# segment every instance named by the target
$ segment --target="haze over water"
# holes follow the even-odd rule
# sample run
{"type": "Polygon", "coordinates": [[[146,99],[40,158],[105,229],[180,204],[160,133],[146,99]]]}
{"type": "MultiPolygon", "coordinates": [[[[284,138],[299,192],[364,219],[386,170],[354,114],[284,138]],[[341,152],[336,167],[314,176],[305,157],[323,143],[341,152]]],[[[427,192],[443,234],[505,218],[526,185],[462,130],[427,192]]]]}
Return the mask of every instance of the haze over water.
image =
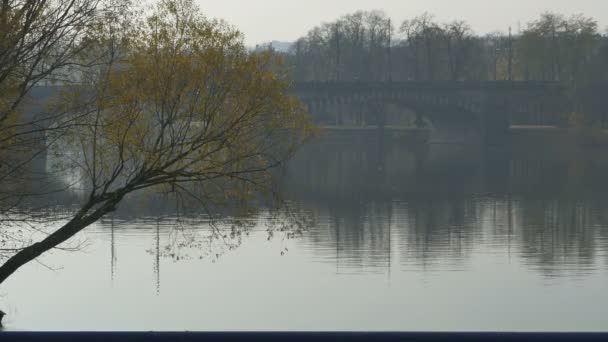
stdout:
{"type": "MultiPolygon", "coordinates": [[[[4,285],[2,303],[9,316],[6,324],[9,330],[248,330],[541,331],[604,331],[608,325],[605,312],[608,302],[605,286],[608,282],[608,184],[605,180],[608,160],[600,151],[577,152],[539,146],[535,150],[514,144],[498,149],[446,144],[413,145],[390,140],[341,139],[328,138],[303,148],[290,164],[283,181],[285,194],[305,211],[313,214],[314,223],[301,238],[285,239],[279,234],[268,240],[264,210],[254,221],[258,223],[235,251],[222,251],[218,259],[207,254],[178,260],[165,256],[162,249],[180,234],[172,214],[158,219],[137,218],[124,210],[85,231],[86,247],[78,252],[56,251],[21,270],[4,285]]],[[[209,229],[202,218],[200,230],[209,229]]]]}
{"type": "Polygon", "coordinates": [[[506,2],[427,0],[241,1],[174,0],[136,1],[63,0],[43,1],[3,0],[0,5],[0,285],[0,341],[4,331],[174,331],[203,331],[608,332],[608,153],[608,1],[514,0],[506,2]]]}

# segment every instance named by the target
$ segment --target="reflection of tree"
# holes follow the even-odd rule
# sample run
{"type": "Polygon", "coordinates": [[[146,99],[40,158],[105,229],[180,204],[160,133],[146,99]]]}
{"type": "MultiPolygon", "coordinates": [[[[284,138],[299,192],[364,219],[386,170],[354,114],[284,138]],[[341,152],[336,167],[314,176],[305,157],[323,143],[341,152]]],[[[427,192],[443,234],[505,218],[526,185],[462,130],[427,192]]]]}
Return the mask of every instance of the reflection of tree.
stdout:
{"type": "Polygon", "coordinates": [[[568,200],[526,200],[501,197],[488,197],[480,198],[462,197],[445,199],[425,199],[394,203],[357,198],[350,201],[323,204],[328,209],[318,212],[320,225],[305,236],[306,244],[318,252],[319,256],[335,261],[339,271],[354,270],[363,272],[384,270],[390,266],[391,255],[398,255],[401,266],[429,269],[440,267],[461,269],[474,254],[481,250],[502,254],[521,259],[523,263],[551,277],[572,271],[578,272],[593,268],[597,263],[597,251],[608,247],[605,242],[608,235],[608,216],[602,214],[608,210],[605,203],[599,206],[588,201],[579,202],[568,200]]]}
{"type": "MultiPolygon", "coordinates": [[[[526,258],[526,262],[539,268],[545,273],[552,274],[564,268],[580,270],[595,264],[595,254],[597,249],[598,233],[598,225],[603,222],[594,222],[591,215],[592,207],[591,203],[560,199],[548,201],[523,201],[516,203],[519,219],[518,236],[522,257],[526,258]]],[[[603,221],[604,226],[608,222],[603,221]]]]}
{"type": "Polygon", "coordinates": [[[403,264],[412,264],[424,267],[430,266],[435,263],[443,263],[456,264],[464,262],[474,247],[474,240],[479,230],[477,217],[472,203],[463,198],[454,198],[452,199],[425,199],[408,203],[408,214],[409,218],[405,232],[400,232],[403,238],[399,241],[401,248],[401,259],[403,264]]]}
{"type": "Polygon", "coordinates": [[[566,155],[538,148],[527,153],[516,148],[502,153],[475,155],[467,160],[468,153],[454,154],[450,148],[417,155],[409,147],[388,143],[384,145],[386,172],[373,174],[363,161],[371,159],[370,153],[377,145],[365,148],[355,143],[326,145],[322,143],[299,156],[287,174],[289,193],[309,207],[315,207],[322,225],[307,234],[306,243],[325,258],[335,261],[343,272],[346,267],[360,271],[381,270],[390,264],[390,255],[399,255],[398,262],[405,266],[429,268],[438,267],[462,268],[475,253],[492,253],[509,256],[549,276],[563,274],[568,271],[583,271],[597,266],[598,251],[607,248],[608,227],[607,203],[604,193],[607,185],[603,178],[608,166],[602,159],[580,154],[566,155]],[[317,175],[333,172],[332,182],[317,175]],[[534,160],[533,155],[542,156],[534,160]]]}
{"type": "Polygon", "coordinates": [[[350,269],[376,269],[385,267],[388,263],[391,251],[390,238],[391,230],[390,223],[390,203],[380,202],[369,203],[362,198],[355,198],[350,201],[345,200],[335,203],[328,203],[325,210],[319,212],[319,221],[321,226],[305,235],[306,243],[324,255],[330,255],[336,261],[339,273],[350,269]]]}
{"type": "MultiPolygon", "coordinates": [[[[290,192],[316,221],[297,244],[314,251],[317,260],[334,263],[339,273],[366,272],[388,272],[391,266],[430,270],[462,270],[474,257],[484,257],[485,253],[509,258],[547,276],[559,276],[598,268],[599,251],[608,249],[608,200],[599,195],[589,196],[587,185],[601,184],[600,179],[581,181],[590,175],[602,176],[600,165],[595,165],[591,174],[586,166],[573,173],[573,162],[513,162],[509,159],[496,161],[483,172],[472,174],[488,180],[491,190],[482,196],[466,191],[465,186],[454,186],[440,189],[444,183],[432,184],[437,175],[445,176],[449,171],[432,171],[433,163],[422,163],[425,174],[416,178],[421,184],[399,184],[396,171],[389,169],[385,178],[364,180],[369,176],[366,170],[352,166],[353,161],[347,155],[357,155],[365,161],[365,151],[342,153],[342,158],[335,158],[337,149],[348,148],[344,146],[309,149],[304,159],[310,166],[297,158],[287,173],[287,178],[298,176],[290,192]],[[323,160],[334,169],[335,175],[332,182],[317,178],[313,172],[325,172],[330,168],[315,170],[319,160],[323,160]],[[532,191],[523,186],[532,187],[542,174],[553,169],[554,173],[532,191]],[[393,191],[394,184],[405,187],[404,191],[393,191]],[[512,172],[515,163],[520,165],[522,171],[512,172]],[[408,193],[408,186],[415,187],[416,192],[408,193]],[[373,192],[372,187],[387,184],[373,192]],[[567,181],[566,174],[576,178],[567,181]],[[503,182],[497,188],[492,182],[503,182]],[[316,179],[324,185],[315,184],[316,179]]],[[[177,229],[174,219],[163,219],[160,240],[150,244],[150,253],[158,267],[158,255],[178,260],[207,257],[213,260],[230,247],[223,242],[213,245],[188,245],[186,237],[195,235],[198,243],[204,242],[210,227],[193,213],[184,214],[183,229],[177,229]],[[180,243],[170,244],[171,238],[180,236],[180,243]]],[[[172,211],[156,211],[173,206],[151,197],[144,207],[172,218],[172,211]]],[[[468,179],[463,168],[454,167],[454,174],[446,182],[468,179]]],[[[393,145],[386,156],[407,156],[409,152],[393,145]]],[[[401,167],[404,171],[414,169],[415,158],[406,158],[401,167]]],[[[122,211],[123,219],[129,220],[150,214],[136,211],[137,215],[122,211]]],[[[228,233],[232,226],[226,221],[217,227],[228,233]]],[[[279,222],[273,219],[264,219],[267,225],[276,227],[279,222]]],[[[260,225],[260,220],[245,216],[249,223],[260,225]]],[[[450,169],[451,161],[433,164],[450,169]]],[[[150,229],[158,227],[155,220],[150,229]]],[[[350,148],[354,150],[359,146],[352,144],[350,148]]]]}
{"type": "MultiPolygon", "coordinates": [[[[409,147],[388,143],[384,144],[386,172],[376,173],[370,165],[371,154],[379,145],[344,144],[310,145],[295,158],[285,173],[286,191],[317,218],[314,226],[299,243],[314,251],[320,259],[336,263],[338,272],[384,272],[391,264],[424,269],[462,269],[478,253],[493,253],[507,255],[548,276],[562,275],[569,271],[582,271],[596,267],[599,250],[607,248],[608,234],[608,202],[601,194],[605,186],[602,181],[605,168],[595,158],[593,164],[578,159],[516,160],[509,154],[492,155],[493,160],[471,158],[468,162],[451,152],[416,154],[409,147]],[[593,196],[594,186],[600,193],[593,196]]],[[[159,213],[171,218],[175,213],[167,209],[175,206],[158,197],[148,197],[141,208],[132,206],[118,212],[127,220],[159,213]]],[[[175,244],[168,250],[161,236],[161,245],[151,245],[151,254],[187,258],[188,245],[175,244]]],[[[170,222],[171,229],[162,229],[183,237],[198,234],[192,241],[202,242],[210,230],[198,230],[194,219],[183,229],[174,229],[174,222],[170,222]]],[[[210,252],[204,256],[213,259],[229,246],[223,243],[216,245],[194,246],[194,257],[200,257],[201,249],[210,252]]],[[[181,215],[196,217],[196,211],[181,215]]],[[[230,224],[222,224],[222,229],[230,228],[230,224]]],[[[268,225],[277,225],[276,221],[269,221],[268,225]]]]}

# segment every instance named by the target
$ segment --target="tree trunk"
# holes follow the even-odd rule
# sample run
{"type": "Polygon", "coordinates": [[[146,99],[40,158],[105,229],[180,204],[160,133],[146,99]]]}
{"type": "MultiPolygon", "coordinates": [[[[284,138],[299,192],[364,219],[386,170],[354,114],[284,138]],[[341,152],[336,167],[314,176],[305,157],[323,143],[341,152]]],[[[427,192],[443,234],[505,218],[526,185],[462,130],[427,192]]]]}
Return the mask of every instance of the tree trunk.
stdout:
{"type": "Polygon", "coordinates": [[[72,220],[40,242],[34,244],[25,248],[17,253],[5,262],[0,268],[0,285],[21,267],[37,258],[46,252],[56,247],[65,242],[90,225],[98,220],[106,214],[114,210],[116,206],[124,196],[120,195],[104,202],[103,205],[88,215],[85,214],[95,205],[90,200],[79,213],[72,220]]]}
{"type": "Polygon", "coordinates": [[[448,38],[447,41],[448,64],[450,75],[450,77],[452,81],[456,81],[457,79],[455,64],[454,58],[455,59],[453,50],[452,46],[452,42],[451,38],[448,38]]]}

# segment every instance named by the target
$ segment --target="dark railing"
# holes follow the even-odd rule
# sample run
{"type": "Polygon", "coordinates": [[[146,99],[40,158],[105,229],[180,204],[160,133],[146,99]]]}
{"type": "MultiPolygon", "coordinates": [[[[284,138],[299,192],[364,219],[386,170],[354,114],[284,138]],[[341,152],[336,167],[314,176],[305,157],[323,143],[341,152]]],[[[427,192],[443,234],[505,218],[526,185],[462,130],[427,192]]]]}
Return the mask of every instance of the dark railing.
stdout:
{"type": "Polygon", "coordinates": [[[116,342],[132,342],[136,341],[149,342],[180,342],[217,341],[221,342],[236,341],[289,342],[349,341],[392,342],[431,342],[435,341],[446,342],[458,341],[475,342],[536,342],[545,341],[549,342],[570,341],[574,342],[597,341],[608,341],[608,334],[598,333],[498,333],[156,333],[152,332],[144,333],[89,333],[85,332],[71,333],[0,332],[0,342],[24,341],[40,342],[57,341],[116,342]]]}

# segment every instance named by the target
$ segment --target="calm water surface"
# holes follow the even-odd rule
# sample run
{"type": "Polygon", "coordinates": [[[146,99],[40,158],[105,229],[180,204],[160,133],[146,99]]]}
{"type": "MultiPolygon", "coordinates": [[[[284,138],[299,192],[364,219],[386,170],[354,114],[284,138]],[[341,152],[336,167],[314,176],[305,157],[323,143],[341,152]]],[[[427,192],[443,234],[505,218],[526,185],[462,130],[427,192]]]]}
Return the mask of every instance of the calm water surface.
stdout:
{"type": "MultiPolygon", "coordinates": [[[[285,239],[281,233],[268,241],[266,211],[252,219],[253,227],[239,248],[231,251],[222,246],[209,246],[207,251],[171,257],[171,250],[165,250],[186,233],[175,229],[176,218],[170,215],[147,219],[131,213],[119,213],[92,226],[76,239],[86,244],[80,252],[56,251],[16,273],[1,289],[0,304],[9,315],[6,324],[10,330],[297,330],[487,331],[608,331],[608,153],[579,151],[522,143],[499,149],[479,149],[463,145],[441,144],[414,146],[387,139],[382,141],[341,137],[306,146],[285,171],[284,188],[289,198],[314,218],[314,225],[299,239],[285,239]]],[[[208,232],[208,225],[202,219],[196,229],[208,232]]]]}

